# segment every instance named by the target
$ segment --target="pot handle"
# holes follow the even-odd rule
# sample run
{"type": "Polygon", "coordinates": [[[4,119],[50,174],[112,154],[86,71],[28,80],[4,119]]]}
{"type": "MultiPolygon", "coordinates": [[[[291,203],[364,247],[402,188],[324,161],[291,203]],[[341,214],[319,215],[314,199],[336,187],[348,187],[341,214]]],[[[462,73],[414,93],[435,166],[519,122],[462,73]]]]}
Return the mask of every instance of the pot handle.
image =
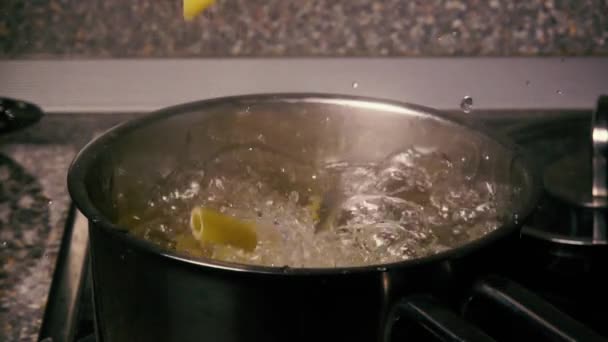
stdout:
{"type": "Polygon", "coordinates": [[[494,340],[482,331],[467,322],[462,318],[448,308],[441,304],[430,295],[413,295],[402,299],[397,302],[389,314],[386,327],[384,341],[391,341],[393,327],[396,321],[405,319],[419,326],[437,338],[438,340],[446,342],[489,342],[494,340]]]}

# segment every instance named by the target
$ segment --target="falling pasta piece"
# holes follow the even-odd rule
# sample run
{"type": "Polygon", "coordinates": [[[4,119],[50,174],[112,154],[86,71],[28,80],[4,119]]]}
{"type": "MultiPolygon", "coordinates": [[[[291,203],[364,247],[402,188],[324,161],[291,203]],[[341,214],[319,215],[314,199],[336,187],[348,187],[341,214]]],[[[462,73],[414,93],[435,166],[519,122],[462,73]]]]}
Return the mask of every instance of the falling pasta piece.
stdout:
{"type": "Polygon", "coordinates": [[[215,2],[215,0],[183,0],[183,15],[186,20],[191,20],[201,13],[215,2]]]}

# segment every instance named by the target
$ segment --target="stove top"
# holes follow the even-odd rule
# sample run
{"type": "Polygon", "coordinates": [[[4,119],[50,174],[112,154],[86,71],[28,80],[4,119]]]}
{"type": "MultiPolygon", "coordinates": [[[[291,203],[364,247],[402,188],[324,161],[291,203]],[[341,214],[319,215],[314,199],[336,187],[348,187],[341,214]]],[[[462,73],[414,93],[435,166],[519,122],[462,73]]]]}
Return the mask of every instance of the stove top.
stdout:
{"type": "MultiPolygon", "coordinates": [[[[527,221],[506,265],[498,265],[488,274],[481,274],[465,295],[445,303],[445,311],[435,312],[432,317],[416,317],[436,299],[420,297],[411,306],[401,308],[392,332],[395,340],[407,338],[418,340],[459,340],[449,333],[455,329],[466,335],[468,340],[496,340],[500,341],[527,340],[541,341],[546,340],[608,340],[608,316],[605,309],[608,305],[608,284],[603,273],[608,255],[608,247],[603,244],[561,242],[555,236],[573,236],[571,222],[564,218],[566,207],[545,191],[533,216],[527,221]],[[412,321],[423,322],[422,326],[434,326],[445,332],[444,336],[431,335],[418,324],[413,326],[412,321]]],[[[94,341],[94,319],[91,292],[91,280],[87,265],[87,221],[77,210],[73,209],[67,226],[40,336],[58,336],[44,341],[94,341]]],[[[529,111],[524,113],[478,112],[475,117],[484,122],[489,129],[510,137],[534,157],[540,171],[544,172],[563,158],[590,150],[590,138],[591,113],[587,111],[529,111]]]]}

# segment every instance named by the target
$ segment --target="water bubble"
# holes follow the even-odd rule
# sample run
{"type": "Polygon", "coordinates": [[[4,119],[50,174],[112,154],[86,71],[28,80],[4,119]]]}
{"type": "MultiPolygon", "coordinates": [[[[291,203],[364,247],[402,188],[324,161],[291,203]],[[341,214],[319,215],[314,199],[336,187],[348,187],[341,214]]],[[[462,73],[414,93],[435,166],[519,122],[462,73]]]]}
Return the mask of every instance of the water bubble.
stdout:
{"type": "MultiPolygon", "coordinates": [[[[263,151],[257,148],[254,153],[248,152],[248,145],[237,154],[233,164],[220,176],[208,169],[208,185],[199,184],[203,194],[188,199],[182,195],[175,197],[173,184],[166,190],[160,191],[147,200],[154,201],[156,207],[137,212],[129,212],[126,217],[131,220],[134,214],[141,218],[134,233],[148,240],[169,248],[176,248],[176,237],[184,232],[182,226],[188,224],[189,210],[195,205],[206,205],[224,214],[254,222],[259,238],[255,250],[248,252],[229,248],[212,257],[225,261],[264,265],[276,268],[278,274],[282,274],[283,264],[292,267],[337,267],[340,273],[344,267],[369,265],[379,272],[384,272],[389,263],[430,255],[484,234],[497,227],[494,197],[479,184],[466,184],[459,166],[463,156],[465,165],[472,161],[469,155],[460,155],[448,161],[438,150],[410,148],[394,153],[382,161],[361,165],[340,161],[321,168],[310,168],[296,164],[277,156],[265,156],[263,151]],[[332,222],[332,229],[319,233],[313,228],[325,203],[324,194],[331,189],[325,177],[329,174],[338,176],[343,188],[332,222]],[[258,156],[271,166],[265,168],[256,168],[258,156]],[[156,212],[172,220],[157,220],[156,212]],[[246,172],[248,166],[256,172],[246,172]],[[168,201],[162,200],[164,194],[168,201]]],[[[490,151],[481,149],[479,157],[482,161],[490,151]]],[[[221,157],[219,163],[226,167],[227,157],[221,157]]],[[[183,185],[191,184],[193,179],[189,177],[183,185]]]]}
{"type": "Polygon", "coordinates": [[[53,200],[48,200],[47,205],[49,206],[53,205],[53,200]]]}
{"type": "Polygon", "coordinates": [[[473,99],[472,97],[467,95],[462,100],[460,104],[460,107],[464,113],[468,113],[467,114],[471,112],[473,108],[473,99]]]}
{"type": "Polygon", "coordinates": [[[556,94],[561,95],[563,95],[563,91],[561,89],[557,89],[559,90],[556,90],[556,94]]]}
{"type": "Polygon", "coordinates": [[[352,87],[353,89],[357,89],[359,86],[358,81],[357,83],[356,81],[352,83],[352,87]]]}
{"type": "Polygon", "coordinates": [[[3,241],[1,244],[2,247],[6,247],[8,244],[8,242],[7,241],[3,241]]]}
{"type": "Polygon", "coordinates": [[[166,233],[168,231],[168,227],[164,224],[160,224],[159,226],[159,230],[163,233],[166,233]]]}

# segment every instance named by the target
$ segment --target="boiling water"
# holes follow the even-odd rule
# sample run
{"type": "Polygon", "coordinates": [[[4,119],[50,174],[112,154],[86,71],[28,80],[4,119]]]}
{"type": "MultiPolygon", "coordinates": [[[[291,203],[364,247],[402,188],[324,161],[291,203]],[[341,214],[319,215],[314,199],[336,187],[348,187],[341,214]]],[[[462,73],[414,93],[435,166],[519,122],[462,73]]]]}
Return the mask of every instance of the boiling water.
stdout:
{"type": "Polygon", "coordinates": [[[308,267],[334,267],[374,265],[422,257],[455,247],[484,235],[498,227],[500,214],[497,205],[495,185],[484,181],[476,181],[465,175],[458,165],[439,152],[419,150],[412,148],[396,153],[377,163],[355,164],[345,162],[314,166],[294,161],[287,156],[257,147],[242,147],[224,152],[195,172],[188,175],[170,176],[170,181],[155,188],[149,196],[148,206],[139,210],[122,210],[120,222],[136,235],[170,249],[196,257],[210,257],[226,261],[271,266],[308,267]],[[224,246],[202,246],[192,242],[188,248],[183,248],[175,241],[190,237],[189,213],[194,206],[206,206],[254,224],[258,237],[257,247],[251,252],[224,246]],[[333,205],[337,208],[328,229],[315,232],[314,226],[318,215],[314,206],[330,190],[340,194],[333,205]]]}

